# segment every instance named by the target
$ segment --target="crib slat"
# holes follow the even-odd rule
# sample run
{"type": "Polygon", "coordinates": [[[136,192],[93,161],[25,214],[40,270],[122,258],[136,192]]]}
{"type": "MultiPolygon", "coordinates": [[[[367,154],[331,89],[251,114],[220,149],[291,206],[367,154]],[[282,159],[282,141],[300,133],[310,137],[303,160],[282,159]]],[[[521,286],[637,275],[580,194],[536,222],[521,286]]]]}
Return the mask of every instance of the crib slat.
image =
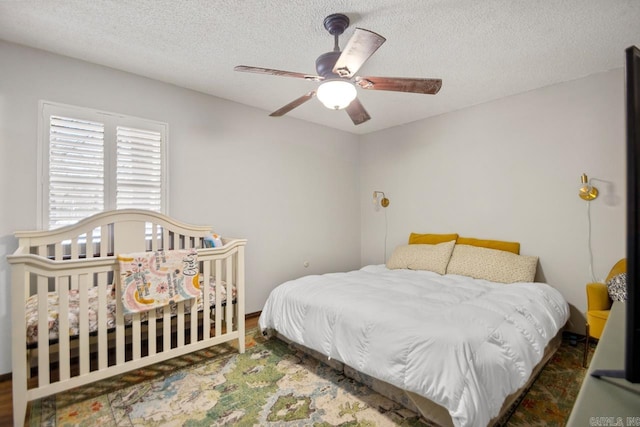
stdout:
{"type": "Polygon", "coordinates": [[[185,325],[184,318],[184,302],[182,301],[177,304],[177,311],[176,315],[177,319],[176,323],[177,345],[179,347],[184,347],[185,338],[184,323],[185,325]]]}
{"type": "Polygon", "coordinates": [[[211,280],[210,280],[212,273],[211,268],[212,262],[208,260],[203,263],[203,296],[202,294],[203,302],[203,340],[207,340],[210,336],[211,325],[210,324],[210,315],[211,309],[210,292],[211,280]]]}
{"type": "Polygon", "coordinates": [[[37,286],[38,302],[38,348],[37,352],[38,356],[38,386],[41,387],[50,384],[49,361],[49,347],[48,324],[48,303],[47,299],[48,291],[48,279],[38,274],[37,286]]]}
{"type": "Polygon", "coordinates": [[[105,369],[108,365],[108,353],[107,330],[107,290],[108,280],[107,273],[99,273],[97,278],[98,284],[98,315],[97,319],[98,323],[98,369],[105,369]]]}
{"type": "Polygon", "coordinates": [[[80,235],[76,237],[77,246],[75,255],[73,252],[73,246],[72,250],[71,259],[79,259],[83,255],[87,258],[91,258],[93,254],[92,247],[91,243],[92,243],[92,230],[87,230],[80,235]],[[81,236],[84,236],[85,245],[84,250],[83,254],[81,250],[82,246],[80,242],[81,240],[81,236]]]}
{"type": "Polygon", "coordinates": [[[89,280],[88,274],[82,274],[79,279],[79,339],[79,361],[80,375],[85,375],[90,371],[89,360],[89,316],[88,287],[91,285],[89,280]]]}
{"type": "Polygon", "coordinates": [[[245,257],[244,246],[240,246],[236,252],[234,266],[236,270],[236,304],[238,335],[238,344],[240,353],[245,353],[245,311],[244,307],[245,301],[245,257]]]}
{"type": "MultiPolygon", "coordinates": [[[[189,300],[190,308],[190,343],[192,344],[197,341],[198,333],[198,328],[197,330],[198,322],[198,298],[194,298],[189,300]]],[[[204,314],[206,314],[206,307],[203,311],[204,314]]]]}
{"type": "Polygon", "coordinates": [[[148,355],[151,356],[155,355],[157,351],[156,344],[156,310],[150,310],[148,317],[148,355]]]}
{"type": "Polygon", "coordinates": [[[124,363],[125,359],[125,339],[123,306],[121,302],[122,295],[121,290],[120,278],[118,276],[116,283],[116,315],[115,338],[116,365],[120,365],[124,363]]]}
{"type": "Polygon", "coordinates": [[[163,309],[163,352],[168,352],[171,347],[171,327],[170,306],[164,306],[163,309]]]}
{"type": "Polygon", "coordinates": [[[133,360],[140,359],[141,355],[141,344],[142,340],[141,333],[141,328],[140,313],[134,313],[132,316],[132,342],[133,346],[132,351],[132,356],[133,360]]]}
{"type": "Polygon", "coordinates": [[[215,336],[221,335],[222,331],[222,299],[221,295],[222,281],[222,261],[219,259],[215,259],[215,268],[214,272],[215,276],[215,310],[214,314],[215,330],[215,336]]]}
{"type": "Polygon", "coordinates": [[[108,245],[109,237],[109,228],[106,224],[100,227],[99,246],[100,244],[100,257],[106,257],[108,254],[108,249],[109,243],[108,245]]]}
{"type": "Polygon", "coordinates": [[[93,234],[94,234],[93,230],[88,230],[86,236],[86,241],[85,254],[87,259],[94,257],[96,253],[94,246],[94,239],[93,234]]]}
{"type": "Polygon", "coordinates": [[[62,260],[63,258],[63,247],[61,243],[59,242],[54,245],[54,254],[55,260],[62,260]]]}
{"type": "Polygon", "coordinates": [[[162,227],[162,240],[163,238],[162,245],[162,249],[166,250],[173,249],[171,245],[170,246],[169,235],[169,231],[166,227],[162,227]]]}
{"type": "Polygon", "coordinates": [[[79,257],[79,241],[82,234],[78,236],[76,236],[71,239],[70,258],[73,259],[78,259],[79,257]]]}
{"type": "MultiPolygon", "coordinates": [[[[41,245],[36,248],[36,253],[40,256],[44,258],[48,258],[48,249],[46,245],[41,245]]],[[[28,367],[27,372],[27,378],[31,378],[32,356],[34,352],[30,351],[27,351],[28,358],[26,359],[28,367]]],[[[23,303],[23,307],[31,293],[31,290],[29,289],[29,285],[27,285],[24,290],[25,292],[25,300],[23,303]]],[[[36,281],[36,295],[38,294],[38,290],[37,286],[42,278],[38,277],[36,281]]],[[[29,277],[28,272],[26,278],[24,282],[26,284],[30,283],[28,277],[29,277]]],[[[20,317],[24,319],[24,316],[20,317]]],[[[37,350],[35,353],[37,354],[37,350]]]]}
{"type": "Polygon", "coordinates": [[[227,256],[225,264],[226,297],[226,313],[225,317],[226,323],[226,329],[227,333],[233,332],[233,312],[232,312],[234,304],[233,303],[233,283],[234,281],[232,275],[232,256],[227,256]]]}
{"type": "MultiPolygon", "coordinates": [[[[71,283],[60,283],[60,278],[56,276],[55,279],[56,284],[55,286],[58,291],[58,305],[59,313],[58,317],[59,327],[59,355],[58,355],[60,375],[60,381],[67,380],[70,376],[70,359],[69,336],[68,332],[69,330],[69,287],[71,283]]],[[[71,282],[70,277],[68,282],[71,282]]]]}
{"type": "Polygon", "coordinates": [[[156,223],[151,224],[151,250],[156,252],[159,248],[158,244],[157,235],[158,227],[156,223]]]}

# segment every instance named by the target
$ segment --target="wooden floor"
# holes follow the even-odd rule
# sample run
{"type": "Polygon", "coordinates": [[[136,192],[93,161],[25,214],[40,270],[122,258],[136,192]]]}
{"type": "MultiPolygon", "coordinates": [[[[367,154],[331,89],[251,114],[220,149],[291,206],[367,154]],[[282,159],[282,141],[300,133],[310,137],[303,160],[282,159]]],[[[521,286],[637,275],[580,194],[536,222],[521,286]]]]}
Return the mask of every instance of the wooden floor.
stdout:
{"type": "Polygon", "coordinates": [[[11,380],[7,380],[0,382],[0,426],[11,426],[13,422],[12,397],[12,385],[11,380]]]}
{"type": "MultiPolygon", "coordinates": [[[[12,383],[10,379],[4,381],[0,381],[0,426],[11,426],[13,422],[12,395],[12,383]]],[[[248,329],[256,327],[259,319],[259,313],[255,313],[247,315],[245,325],[246,329],[248,329]]]]}

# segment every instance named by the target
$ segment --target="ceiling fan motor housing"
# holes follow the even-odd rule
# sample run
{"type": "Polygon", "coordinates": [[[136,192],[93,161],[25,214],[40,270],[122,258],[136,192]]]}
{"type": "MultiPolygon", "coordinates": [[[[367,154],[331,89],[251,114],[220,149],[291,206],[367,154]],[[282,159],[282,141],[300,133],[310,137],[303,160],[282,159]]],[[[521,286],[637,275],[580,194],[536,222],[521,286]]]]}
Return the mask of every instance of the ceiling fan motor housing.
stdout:
{"type": "Polygon", "coordinates": [[[340,78],[340,76],[332,71],[336,62],[341,55],[341,51],[330,51],[332,52],[327,52],[319,56],[316,60],[316,68],[317,74],[325,79],[331,79],[340,78]]]}

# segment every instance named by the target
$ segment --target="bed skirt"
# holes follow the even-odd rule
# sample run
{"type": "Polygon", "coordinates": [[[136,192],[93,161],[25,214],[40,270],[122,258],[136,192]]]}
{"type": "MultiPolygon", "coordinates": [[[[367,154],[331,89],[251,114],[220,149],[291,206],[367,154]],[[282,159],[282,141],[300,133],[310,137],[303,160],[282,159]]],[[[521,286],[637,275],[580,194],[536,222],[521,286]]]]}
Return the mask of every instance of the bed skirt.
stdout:
{"type": "MultiPolygon", "coordinates": [[[[454,427],[453,421],[447,409],[427,398],[412,392],[403,390],[393,385],[364,374],[349,366],[335,359],[328,359],[325,355],[302,345],[295,343],[274,331],[270,331],[269,335],[276,338],[324,363],[337,371],[343,372],[345,376],[367,386],[373,390],[423,417],[427,421],[440,427],[454,427]]],[[[562,329],[551,340],[546,347],[541,360],[534,368],[526,384],[506,398],[498,415],[490,421],[489,426],[498,426],[504,424],[515,408],[512,408],[526,393],[545,366],[561,345],[562,339],[562,329]]]]}

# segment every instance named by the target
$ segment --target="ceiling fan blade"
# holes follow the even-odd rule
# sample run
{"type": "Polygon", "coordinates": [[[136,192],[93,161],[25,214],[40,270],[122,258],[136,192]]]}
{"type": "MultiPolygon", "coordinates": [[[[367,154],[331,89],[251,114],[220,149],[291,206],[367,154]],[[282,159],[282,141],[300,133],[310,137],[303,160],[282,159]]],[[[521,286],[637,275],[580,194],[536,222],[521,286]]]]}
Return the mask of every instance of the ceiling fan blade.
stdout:
{"type": "Polygon", "coordinates": [[[234,71],[247,72],[263,74],[279,76],[298,78],[313,81],[320,81],[324,78],[316,75],[311,75],[295,72],[285,71],[281,70],[258,67],[240,65],[235,67],[234,66],[234,71]]]}
{"type": "Polygon", "coordinates": [[[387,39],[373,32],[364,29],[356,28],[333,68],[333,72],[344,78],[351,78],[369,58],[387,39]]]}
{"type": "Polygon", "coordinates": [[[425,94],[436,94],[440,90],[442,83],[442,79],[410,78],[378,77],[370,77],[372,76],[362,77],[358,76],[355,80],[357,85],[364,89],[374,90],[395,91],[416,93],[425,94]]]}
{"type": "Polygon", "coordinates": [[[371,118],[368,113],[358,99],[359,98],[355,98],[345,109],[348,114],[355,125],[361,124],[367,121],[371,118]]]}
{"type": "Polygon", "coordinates": [[[315,96],[316,91],[311,91],[306,94],[289,103],[286,105],[270,114],[271,117],[278,117],[282,116],[290,111],[306,102],[315,96]]]}

